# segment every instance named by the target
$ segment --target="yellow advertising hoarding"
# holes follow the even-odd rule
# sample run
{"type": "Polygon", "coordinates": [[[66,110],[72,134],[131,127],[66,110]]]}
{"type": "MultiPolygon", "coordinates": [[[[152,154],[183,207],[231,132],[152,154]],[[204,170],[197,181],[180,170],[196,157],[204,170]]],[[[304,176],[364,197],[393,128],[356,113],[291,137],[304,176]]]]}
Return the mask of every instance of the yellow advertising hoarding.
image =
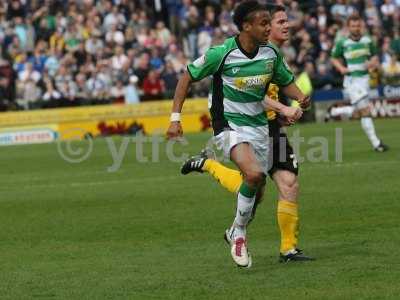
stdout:
{"type": "MultiPolygon", "coordinates": [[[[36,142],[37,138],[44,141],[51,141],[49,130],[54,131],[53,139],[61,139],[82,138],[86,136],[90,136],[94,137],[115,134],[127,134],[132,133],[140,128],[147,134],[164,134],[169,124],[169,118],[173,101],[155,101],[130,105],[104,105],[68,108],[47,109],[32,111],[10,112],[0,113],[0,134],[8,133],[4,136],[0,136],[0,144],[12,144],[17,139],[36,142]],[[34,136],[26,137],[27,131],[34,130],[34,136]]],[[[210,121],[208,111],[207,99],[191,99],[186,101],[182,114],[182,124],[185,132],[196,132],[208,130],[210,121]]]]}

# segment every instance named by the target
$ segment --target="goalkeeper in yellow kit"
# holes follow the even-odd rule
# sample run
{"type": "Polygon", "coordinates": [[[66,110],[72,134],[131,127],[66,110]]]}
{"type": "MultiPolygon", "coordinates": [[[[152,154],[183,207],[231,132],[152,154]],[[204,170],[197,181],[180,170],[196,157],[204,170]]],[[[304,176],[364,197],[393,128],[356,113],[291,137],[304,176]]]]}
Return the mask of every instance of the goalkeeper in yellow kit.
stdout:
{"type": "MultiPolygon", "coordinates": [[[[267,111],[270,136],[273,141],[273,160],[272,167],[268,173],[275,183],[279,192],[277,215],[278,222],[281,234],[280,257],[281,262],[314,260],[312,258],[304,255],[301,250],[297,248],[298,240],[299,217],[298,216],[298,200],[299,184],[297,176],[298,174],[298,165],[293,150],[288,141],[286,134],[282,132],[279,118],[276,113],[272,111],[267,111]]],[[[243,181],[243,178],[238,170],[228,168],[217,161],[207,156],[207,151],[203,150],[200,155],[192,157],[184,163],[181,169],[181,174],[187,174],[193,171],[210,173],[221,185],[231,192],[237,193],[243,181]]],[[[272,46],[278,51],[280,46],[289,39],[289,24],[287,15],[284,7],[277,5],[269,5],[268,8],[272,16],[271,29],[269,40],[272,46]]],[[[268,97],[279,102],[279,87],[271,83],[267,92],[268,97]]],[[[257,199],[259,204],[262,195],[258,195],[257,199]]],[[[256,204],[253,211],[254,216],[256,204]]]]}

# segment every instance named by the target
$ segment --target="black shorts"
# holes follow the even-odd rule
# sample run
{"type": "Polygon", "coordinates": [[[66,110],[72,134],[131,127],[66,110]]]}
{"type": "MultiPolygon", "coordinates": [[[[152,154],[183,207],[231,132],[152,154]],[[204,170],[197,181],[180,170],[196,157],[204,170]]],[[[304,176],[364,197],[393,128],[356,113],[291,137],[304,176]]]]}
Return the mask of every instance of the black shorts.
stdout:
{"type": "Polygon", "coordinates": [[[289,142],[286,134],[280,131],[280,127],[277,121],[275,120],[269,122],[270,132],[270,136],[272,140],[272,167],[268,172],[271,178],[275,171],[280,170],[286,170],[298,176],[298,164],[292,147],[289,142]]]}

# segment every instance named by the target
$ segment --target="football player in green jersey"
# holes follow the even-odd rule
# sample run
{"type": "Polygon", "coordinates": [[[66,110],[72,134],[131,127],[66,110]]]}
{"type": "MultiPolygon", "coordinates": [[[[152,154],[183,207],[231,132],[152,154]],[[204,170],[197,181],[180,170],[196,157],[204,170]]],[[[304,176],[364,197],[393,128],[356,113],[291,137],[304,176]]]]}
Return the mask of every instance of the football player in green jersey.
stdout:
{"type": "Polygon", "coordinates": [[[208,76],[212,76],[211,92],[209,96],[209,104],[215,143],[237,166],[243,175],[244,180],[239,189],[237,196],[237,203],[236,216],[232,225],[225,233],[225,238],[231,246],[231,254],[234,261],[238,266],[245,267],[251,266],[251,259],[247,247],[246,228],[251,216],[257,192],[265,186],[265,177],[269,169],[269,147],[268,124],[264,107],[269,106],[293,121],[301,117],[302,113],[300,109],[286,106],[276,101],[265,99],[265,92],[270,82],[278,84],[285,95],[304,104],[308,101],[294,83],[294,77],[284,62],[282,55],[271,46],[266,44],[270,29],[270,17],[266,7],[255,1],[244,1],[235,8],[234,15],[234,21],[240,32],[238,36],[229,38],[221,45],[211,48],[202,56],[189,65],[177,84],[171,116],[171,123],[167,133],[168,138],[173,138],[181,136],[183,132],[180,122],[180,113],[190,85],[194,81],[200,80],[208,76]]]}
{"type": "Polygon", "coordinates": [[[337,70],[344,76],[343,86],[345,95],[350,99],[352,106],[348,107],[344,107],[332,108],[329,114],[333,117],[341,115],[345,115],[349,117],[355,114],[361,117],[361,125],[372,145],[375,151],[380,152],[388,151],[388,147],[377,137],[373,121],[371,117],[369,103],[370,92],[369,79],[370,81],[369,71],[376,70],[379,66],[379,62],[376,46],[370,37],[362,34],[362,18],[357,14],[352,14],[347,21],[347,25],[350,33],[348,37],[342,38],[337,41],[332,49],[331,58],[332,63],[337,70]]]}
{"type": "MultiPolygon", "coordinates": [[[[268,173],[278,188],[279,194],[277,210],[277,219],[281,235],[280,252],[279,259],[281,262],[304,261],[314,260],[310,257],[305,255],[298,247],[298,236],[299,226],[298,203],[297,199],[299,193],[298,166],[293,149],[290,144],[286,134],[281,128],[281,117],[272,110],[268,110],[267,114],[269,130],[269,134],[272,139],[270,155],[272,155],[272,166],[268,173]]],[[[181,169],[181,174],[187,174],[194,171],[208,173],[230,192],[237,193],[243,181],[243,177],[239,171],[225,166],[214,159],[212,153],[206,149],[201,151],[200,155],[194,156],[187,160],[183,165],[181,169]]],[[[272,15],[271,28],[269,39],[270,44],[278,51],[281,46],[289,39],[289,23],[287,14],[284,6],[278,5],[268,4],[267,8],[272,15]]],[[[267,94],[269,98],[276,101],[280,101],[279,96],[279,87],[275,84],[271,83],[268,88],[267,94]]],[[[262,199],[261,195],[257,195],[255,205],[253,208],[253,215],[254,217],[256,207],[262,199]]]]}

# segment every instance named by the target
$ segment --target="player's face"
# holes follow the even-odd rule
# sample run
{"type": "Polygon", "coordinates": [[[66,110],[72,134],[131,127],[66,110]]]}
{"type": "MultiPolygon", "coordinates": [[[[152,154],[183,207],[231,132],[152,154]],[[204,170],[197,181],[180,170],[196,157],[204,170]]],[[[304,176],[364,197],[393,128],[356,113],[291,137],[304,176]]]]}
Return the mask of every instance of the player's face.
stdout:
{"type": "Polygon", "coordinates": [[[271,26],[270,25],[270,16],[268,12],[266,11],[259,11],[254,14],[253,15],[252,20],[248,23],[249,25],[246,29],[248,32],[257,43],[264,43],[268,41],[268,37],[270,33],[271,26]]]}
{"type": "Polygon", "coordinates": [[[269,38],[274,41],[281,44],[285,42],[289,39],[289,23],[287,15],[284,11],[277,11],[273,16],[271,22],[271,30],[269,38]]]}
{"type": "Polygon", "coordinates": [[[362,29],[362,25],[360,20],[353,20],[355,21],[350,21],[348,25],[349,31],[352,37],[357,38],[361,37],[362,29]]]}

